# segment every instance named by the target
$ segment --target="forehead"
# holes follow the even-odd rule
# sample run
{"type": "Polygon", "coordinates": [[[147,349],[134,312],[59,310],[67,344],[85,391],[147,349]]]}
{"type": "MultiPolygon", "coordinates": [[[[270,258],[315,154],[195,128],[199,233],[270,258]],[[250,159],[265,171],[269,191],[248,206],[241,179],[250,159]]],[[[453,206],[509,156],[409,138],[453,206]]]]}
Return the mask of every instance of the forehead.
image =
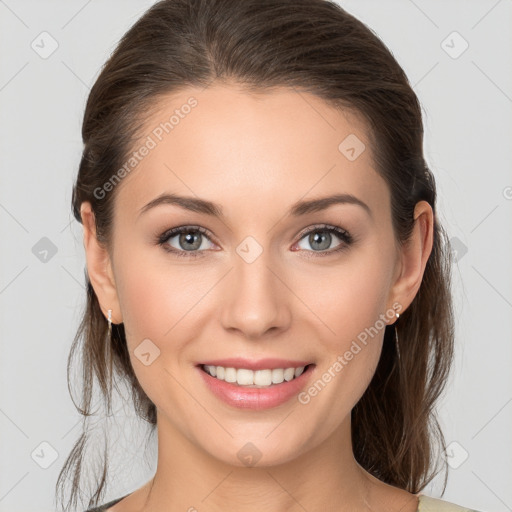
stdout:
{"type": "Polygon", "coordinates": [[[362,118],[353,112],[339,110],[313,94],[290,88],[273,89],[269,91],[249,92],[237,86],[215,85],[203,90],[191,88],[161,98],[156,102],[147,118],[139,141],[134,150],[145,154],[121,182],[118,201],[126,207],[142,206],[165,191],[197,196],[221,203],[228,202],[233,208],[250,204],[257,209],[268,199],[272,206],[291,204],[303,197],[312,197],[335,191],[354,194],[370,201],[372,195],[382,195],[384,182],[375,171],[367,129],[362,118]],[[142,146],[149,148],[141,152],[142,146]]]}

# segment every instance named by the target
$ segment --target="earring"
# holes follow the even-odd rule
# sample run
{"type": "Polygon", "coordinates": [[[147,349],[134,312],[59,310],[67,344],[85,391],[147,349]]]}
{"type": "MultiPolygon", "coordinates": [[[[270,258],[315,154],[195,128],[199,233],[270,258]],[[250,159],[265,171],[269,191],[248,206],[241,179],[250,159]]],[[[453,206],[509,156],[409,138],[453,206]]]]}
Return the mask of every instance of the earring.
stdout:
{"type": "Polygon", "coordinates": [[[112,322],[112,311],[110,308],[108,311],[108,320],[107,318],[108,324],[108,336],[110,339],[112,328],[111,326],[112,322]]]}
{"type": "Polygon", "coordinates": [[[398,356],[398,359],[400,359],[400,351],[398,337],[396,325],[396,323],[400,315],[398,314],[400,313],[395,313],[396,319],[395,324],[394,322],[395,338],[395,343],[398,356]]]}

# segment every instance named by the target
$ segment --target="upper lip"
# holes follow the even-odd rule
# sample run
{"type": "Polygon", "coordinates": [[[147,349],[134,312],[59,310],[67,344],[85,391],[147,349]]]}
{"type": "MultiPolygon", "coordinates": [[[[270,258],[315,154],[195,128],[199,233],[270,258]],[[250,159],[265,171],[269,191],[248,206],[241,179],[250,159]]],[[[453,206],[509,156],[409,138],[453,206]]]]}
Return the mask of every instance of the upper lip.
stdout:
{"type": "Polygon", "coordinates": [[[238,358],[217,359],[213,360],[204,361],[198,364],[199,366],[203,365],[210,366],[219,366],[227,368],[248,369],[255,371],[257,370],[270,369],[291,368],[304,367],[312,363],[309,361],[305,361],[274,358],[267,358],[256,360],[252,360],[238,357],[238,358]]]}

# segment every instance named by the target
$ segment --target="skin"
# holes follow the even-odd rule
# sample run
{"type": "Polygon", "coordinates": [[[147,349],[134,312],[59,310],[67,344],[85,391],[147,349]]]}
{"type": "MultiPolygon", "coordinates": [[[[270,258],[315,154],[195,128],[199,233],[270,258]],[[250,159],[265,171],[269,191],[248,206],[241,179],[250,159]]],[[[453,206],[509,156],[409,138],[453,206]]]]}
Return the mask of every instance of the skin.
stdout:
{"type": "MultiPolygon", "coordinates": [[[[116,512],[187,510],[216,511],[311,511],[315,510],[412,512],[417,510],[418,497],[375,479],[354,460],[350,432],[350,412],[365,391],[375,371],[382,348],[384,328],[306,405],[293,399],[280,406],[262,411],[235,409],[216,398],[203,383],[195,365],[204,360],[238,355],[250,358],[277,357],[307,360],[316,363],[312,384],[348,349],[354,339],[396,303],[405,311],[419,289],[433,240],[433,212],[425,201],[415,205],[415,225],[410,243],[399,247],[392,230],[389,187],[375,170],[366,125],[357,115],[338,111],[314,95],[285,88],[255,95],[232,83],[215,84],[204,90],[190,88],[161,99],[145,126],[144,138],[193,95],[199,103],[117,186],[111,252],[97,242],[90,203],[81,204],[88,273],[105,315],[112,308],[112,323],[124,322],[131,361],[140,384],[157,408],[158,434],[158,467],[153,479],[108,510],[116,512]],[[203,239],[199,257],[179,257],[165,251],[154,239],[171,227],[199,224],[212,235],[203,239]],[[185,210],[175,205],[161,205],[138,216],[141,208],[164,191],[206,199],[222,205],[225,219],[185,210]],[[371,215],[355,204],[337,204],[325,210],[294,218],[287,214],[294,202],[327,196],[336,193],[351,193],[369,206],[371,215]],[[301,232],[317,223],[338,226],[352,234],[356,240],[340,252],[317,256],[345,243],[334,234],[327,250],[311,244],[301,232]],[[355,161],[349,161],[337,148],[348,134],[355,134],[367,147],[355,161]],[[252,236],[264,250],[250,265],[236,253],[236,247],[248,236],[252,236]],[[133,352],[146,337],[160,349],[160,356],[146,367],[133,352]],[[245,467],[236,454],[247,442],[253,443],[263,455],[254,467],[245,467]]],[[[166,242],[184,253],[178,234],[166,242]]]]}

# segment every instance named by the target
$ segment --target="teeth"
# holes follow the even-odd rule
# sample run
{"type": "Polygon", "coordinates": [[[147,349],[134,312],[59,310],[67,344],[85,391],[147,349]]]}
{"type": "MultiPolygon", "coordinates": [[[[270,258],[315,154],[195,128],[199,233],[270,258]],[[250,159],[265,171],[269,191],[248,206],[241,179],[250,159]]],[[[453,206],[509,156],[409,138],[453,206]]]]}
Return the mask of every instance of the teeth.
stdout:
{"type": "Polygon", "coordinates": [[[295,369],[293,368],[286,368],[288,369],[284,370],[284,379],[287,381],[289,381],[293,379],[294,377],[295,369]]]}
{"type": "Polygon", "coordinates": [[[282,369],[273,369],[272,372],[272,377],[271,375],[272,382],[276,384],[281,383],[284,381],[284,370],[282,369]]]}
{"type": "Polygon", "coordinates": [[[305,367],[272,369],[266,369],[253,371],[249,369],[245,369],[225,368],[220,366],[204,365],[204,370],[212,376],[230,383],[236,383],[237,385],[251,387],[267,387],[273,384],[279,384],[285,381],[289,381],[301,375],[304,371],[305,367]]]}
{"type": "Polygon", "coordinates": [[[237,381],[237,371],[233,368],[225,368],[224,377],[225,382],[233,383],[237,381]]]}

